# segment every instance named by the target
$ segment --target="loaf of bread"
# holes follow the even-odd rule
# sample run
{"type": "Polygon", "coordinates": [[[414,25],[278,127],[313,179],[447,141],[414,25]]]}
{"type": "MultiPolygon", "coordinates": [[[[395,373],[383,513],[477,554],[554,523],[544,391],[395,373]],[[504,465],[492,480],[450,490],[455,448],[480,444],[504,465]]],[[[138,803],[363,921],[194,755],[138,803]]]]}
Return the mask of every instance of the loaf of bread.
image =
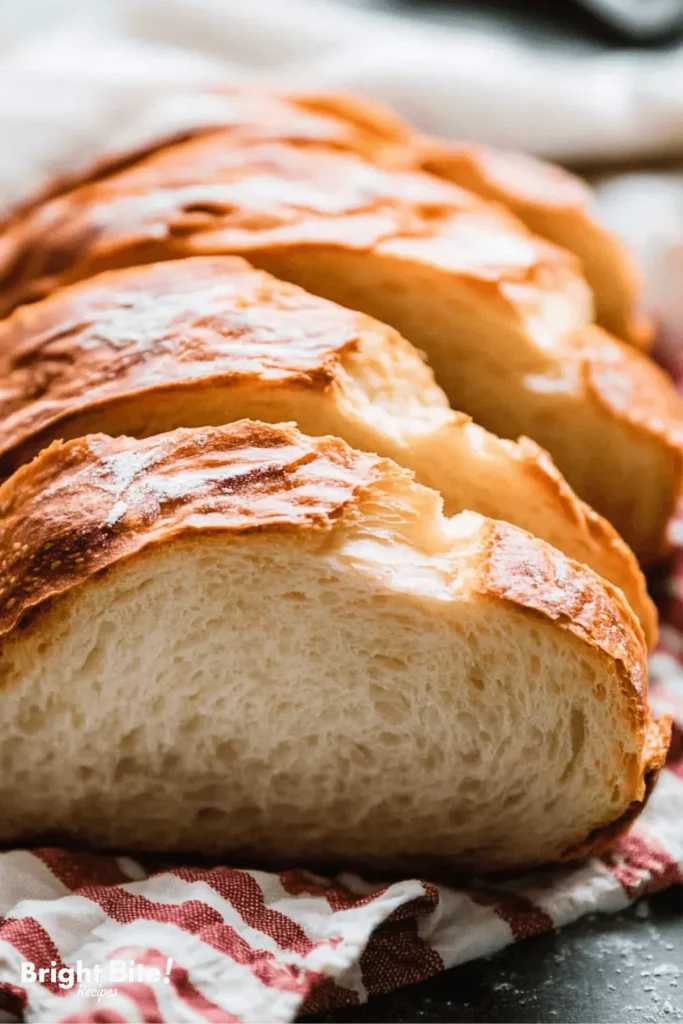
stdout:
{"type": "Polygon", "coordinates": [[[445,520],[438,495],[390,461],[355,451],[336,438],[309,438],[292,427],[241,421],[223,428],[185,429],[142,440],[97,435],[52,445],[0,488],[0,715],[0,841],[69,834],[103,848],[213,851],[265,861],[356,864],[388,871],[516,868],[583,855],[608,843],[640,810],[667,750],[669,722],[652,722],[648,708],[645,651],[641,631],[621,592],[525,531],[468,512],[445,520]]]}
{"type": "Polygon", "coordinates": [[[327,145],[318,140],[316,121],[307,142],[302,125],[291,132],[299,141],[260,137],[266,129],[231,128],[176,142],[29,209],[11,223],[0,240],[0,271],[6,309],[107,269],[192,255],[236,252],[281,278],[389,323],[425,352],[452,404],[501,437],[526,435],[548,450],[574,490],[614,525],[643,561],[655,561],[669,551],[666,527],[680,493],[683,407],[669,380],[640,353],[592,325],[593,299],[575,256],[534,236],[501,207],[431,175],[381,166],[366,140],[363,160],[351,143],[361,132],[339,119],[327,145]]]}
{"type": "Polygon", "coordinates": [[[307,434],[333,434],[362,449],[386,455],[415,470],[420,481],[441,491],[448,515],[468,509],[522,526],[621,587],[640,619],[650,643],[656,639],[656,614],[635,558],[612,527],[576,498],[545,454],[527,439],[518,444],[498,439],[451,409],[430,370],[410,344],[384,325],[277,280],[234,257],[197,257],[105,273],[17,311],[0,325],[0,476],[6,476],[52,441],[100,431],[141,437],[183,426],[220,425],[246,416],[273,422],[294,420],[307,434]]]}

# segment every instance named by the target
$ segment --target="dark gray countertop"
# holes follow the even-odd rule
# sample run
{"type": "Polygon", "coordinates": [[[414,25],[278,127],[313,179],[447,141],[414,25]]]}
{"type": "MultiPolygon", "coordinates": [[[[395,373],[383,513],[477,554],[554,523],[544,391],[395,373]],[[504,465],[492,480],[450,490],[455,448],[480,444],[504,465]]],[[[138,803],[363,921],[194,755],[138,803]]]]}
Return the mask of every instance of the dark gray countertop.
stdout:
{"type": "Polygon", "coordinates": [[[606,1024],[654,1024],[683,1021],[683,888],[677,887],[642,902],[615,916],[594,915],[557,932],[519,943],[486,960],[478,960],[446,972],[429,981],[355,1007],[307,1020],[329,1024],[341,1022],[429,1022],[475,1022],[479,1024],[541,1022],[564,1024],[599,1022],[606,1024]]]}

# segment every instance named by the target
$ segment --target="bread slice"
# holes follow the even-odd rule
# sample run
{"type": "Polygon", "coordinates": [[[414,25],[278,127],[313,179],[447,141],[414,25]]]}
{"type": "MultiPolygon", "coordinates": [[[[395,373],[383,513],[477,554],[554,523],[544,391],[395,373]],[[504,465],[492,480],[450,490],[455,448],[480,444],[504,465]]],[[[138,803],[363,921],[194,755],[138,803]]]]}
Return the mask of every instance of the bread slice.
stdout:
{"type": "Polygon", "coordinates": [[[437,141],[427,145],[422,165],[425,169],[491,200],[501,202],[535,233],[579,256],[585,276],[595,295],[597,323],[639,349],[649,348],[653,335],[652,324],[639,310],[642,282],[626,246],[611,232],[598,221],[592,208],[593,198],[591,191],[581,180],[559,168],[524,155],[467,144],[441,144],[437,141]]]}
{"type": "Polygon", "coordinates": [[[522,154],[464,142],[448,142],[417,133],[390,109],[374,100],[342,94],[306,93],[289,97],[295,109],[287,116],[281,107],[282,122],[294,123],[304,109],[315,119],[315,138],[324,139],[324,122],[338,124],[337,130],[329,129],[327,144],[348,148],[384,166],[426,170],[480,196],[502,204],[534,233],[564,248],[580,259],[583,271],[595,295],[597,323],[640,349],[648,347],[652,339],[652,324],[638,310],[643,282],[625,245],[597,219],[592,192],[583,180],[557,166],[522,154]]]}
{"type": "Polygon", "coordinates": [[[0,488],[0,715],[0,840],[24,841],[45,833],[72,835],[98,847],[203,851],[276,861],[356,863],[384,870],[498,870],[569,858],[603,846],[639,811],[665,754],[669,723],[651,721],[647,700],[645,648],[635,618],[619,591],[526,532],[470,513],[443,519],[439,497],[391,462],[355,451],[336,438],[312,439],[293,428],[242,421],[228,427],[182,430],[144,440],[95,436],[54,444],[0,488]]]}
{"type": "Polygon", "coordinates": [[[411,240],[432,245],[434,269],[448,270],[455,288],[472,291],[471,302],[484,299],[492,305],[491,316],[516,320],[522,329],[529,314],[513,291],[507,296],[503,284],[534,287],[559,333],[579,329],[592,318],[593,300],[574,256],[529,235],[513,216],[468,192],[426,174],[387,170],[325,144],[307,145],[285,140],[242,140],[242,134],[223,129],[165,146],[111,173],[106,172],[17,216],[0,237],[0,283],[4,312],[100,270],[163,258],[214,252],[221,248],[247,252],[287,253],[296,245],[312,249],[383,255],[382,243],[411,240]]]}
{"type": "Polygon", "coordinates": [[[423,174],[383,170],[348,153],[278,141],[237,146],[231,133],[219,132],[170,146],[115,174],[67,193],[29,212],[0,238],[0,260],[8,302],[43,296],[60,286],[110,268],[184,256],[221,252],[240,253],[275,275],[391,324],[426,353],[452,404],[495,433],[509,438],[527,434],[549,451],[575,491],[611,521],[642,559],[653,560],[668,552],[666,527],[680,490],[683,407],[668,380],[624,344],[590,327],[592,298],[572,255],[528,234],[514,217],[464,191],[423,174]],[[635,411],[623,402],[625,392],[639,396],[635,411]]]}
{"type": "Polygon", "coordinates": [[[183,426],[219,425],[247,416],[272,422],[295,420],[307,434],[334,434],[361,449],[377,452],[415,470],[420,481],[442,491],[448,516],[467,508],[521,526],[593,568],[623,590],[642,623],[650,643],[656,639],[656,613],[635,558],[610,526],[575,497],[546,454],[525,438],[519,444],[498,439],[452,410],[428,367],[413,347],[384,325],[277,280],[234,257],[198,257],[105,273],[17,311],[0,325],[0,473],[6,476],[53,440],[98,432],[144,436],[183,426]]]}

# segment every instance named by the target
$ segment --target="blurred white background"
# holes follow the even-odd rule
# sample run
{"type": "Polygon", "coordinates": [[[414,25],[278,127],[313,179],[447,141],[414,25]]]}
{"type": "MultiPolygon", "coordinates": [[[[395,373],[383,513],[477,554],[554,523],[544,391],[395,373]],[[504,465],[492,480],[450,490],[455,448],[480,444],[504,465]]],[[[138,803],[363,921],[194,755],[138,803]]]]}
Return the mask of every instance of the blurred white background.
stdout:
{"type": "Polygon", "coordinates": [[[339,0],[4,0],[0,5],[0,42],[6,70],[30,69],[49,89],[59,77],[77,76],[84,91],[108,81],[113,89],[161,80],[216,73],[241,77],[274,78],[283,83],[335,86],[369,92],[392,103],[428,132],[474,137],[560,159],[581,161],[676,153],[683,148],[683,50],[654,51],[610,50],[566,40],[531,20],[491,15],[483,5],[458,6],[339,0]]]}

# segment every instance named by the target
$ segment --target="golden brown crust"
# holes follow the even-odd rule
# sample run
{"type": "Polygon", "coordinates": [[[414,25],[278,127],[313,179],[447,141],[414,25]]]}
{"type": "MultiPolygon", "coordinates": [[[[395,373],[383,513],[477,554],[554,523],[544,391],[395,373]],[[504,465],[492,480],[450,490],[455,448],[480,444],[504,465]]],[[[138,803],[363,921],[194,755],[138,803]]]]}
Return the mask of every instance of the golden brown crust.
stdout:
{"type": "Polygon", "coordinates": [[[654,722],[650,714],[647,679],[647,655],[641,629],[631,609],[619,591],[548,545],[506,524],[494,522],[489,527],[488,558],[481,580],[481,592],[519,605],[555,622],[559,628],[567,630],[592,649],[600,652],[615,665],[619,678],[623,703],[619,713],[626,713],[638,745],[639,757],[627,768],[629,788],[636,796],[616,821],[607,822],[592,831],[590,835],[569,845],[563,855],[564,859],[575,859],[606,848],[620,835],[645,806],[657,776],[664,765],[670,741],[671,721],[666,717],[654,722]]]}
{"type": "Polygon", "coordinates": [[[159,150],[194,137],[220,130],[231,144],[243,146],[266,141],[290,142],[303,147],[310,145],[352,152],[381,165],[420,169],[414,148],[416,134],[394,112],[369,99],[346,94],[288,94],[252,86],[226,85],[183,93],[182,112],[177,121],[166,122],[162,114],[155,126],[153,110],[148,137],[136,146],[107,152],[90,164],[53,178],[36,191],[0,214],[0,224],[56,196],[130,167],[141,159],[159,150]]]}
{"type": "Polygon", "coordinates": [[[372,98],[345,93],[318,93],[288,93],[286,97],[290,103],[338,127],[334,129],[330,126],[329,135],[335,138],[335,142],[385,166],[398,166],[414,169],[422,164],[423,138],[391,108],[372,98]]]}
{"type": "Polygon", "coordinates": [[[529,438],[520,437],[516,446],[524,460],[519,462],[521,471],[533,478],[537,485],[549,491],[555,500],[560,502],[569,522],[574,522],[580,530],[588,535],[600,550],[606,567],[601,574],[608,578],[607,566],[611,567],[611,579],[619,582],[639,620],[649,647],[654,647],[658,638],[658,614],[654,603],[648,595],[646,581],[633,553],[610,523],[577,497],[546,451],[529,438]]]}
{"type": "Polygon", "coordinates": [[[483,592],[524,606],[552,620],[584,642],[603,653],[618,666],[632,705],[633,725],[642,727],[649,718],[647,699],[647,673],[646,652],[640,624],[620,591],[578,563],[568,559],[549,545],[520,530],[503,523],[491,522],[487,565],[482,577],[483,592]]]}
{"type": "Polygon", "coordinates": [[[675,390],[670,379],[665,372],[647,357],[615,339],[599,327],[588,327],[572,338],[572,343],[581,360],[582,376],[586,387],[596,401],[620,419],[658,439],[679,457],[683,446],[683,399],[675,390]]]}
{"type": "Polygon", "coordinates": [[[277,528],[330,529],[341,515],[356,504],[358,492],[380,477],[388,464],[376,457],[356,452],[341,441],[330,437],[313,439],[288,426],[272,426],[244,420],[223,428],[180,430],[143,440],[95,435],[65,443],[55,442],[31,463],[19,470],[0,489],[0,636],[4,636],[31,611],[145,547],[187,532],[244,532],[277,528]]]}
{"type": "Polygon", "coordinates": [[[94,181],[31,210],[8,226],[0,241],[0,283],[6,312],[20,302],[42,297],[62,285],[107,269],[188,255],[229,252],[247,255],[287,247],[308,246],[366,250],[382,244],[413,246],[429,261],[449,272],[499,289],[501,301],[510,302],[507,286],[530,284],[542,289],[581,281],[573,256],[530,235],[512,216],[463,190],[425,174],[380,169],[347,152],[279,142],[236,146],[227,132],[214,132],[165,148],[108,177],[94,181]]]}
{"type": "Polygon", "coordinates": [[[0,324],[0,397],[0,475],[7,475],[24,459],[20,448],[36,440],[53,439],[66,421],[120,398],[143,393],[223,386],[248,382],[325,389],[333,381],[342,356],[355,349],[368,323],[366,317],[318,298],[256,270],[237,257],[201,257],[110,272],[59,291],[39,303],[21,307],[0,324]]]}

